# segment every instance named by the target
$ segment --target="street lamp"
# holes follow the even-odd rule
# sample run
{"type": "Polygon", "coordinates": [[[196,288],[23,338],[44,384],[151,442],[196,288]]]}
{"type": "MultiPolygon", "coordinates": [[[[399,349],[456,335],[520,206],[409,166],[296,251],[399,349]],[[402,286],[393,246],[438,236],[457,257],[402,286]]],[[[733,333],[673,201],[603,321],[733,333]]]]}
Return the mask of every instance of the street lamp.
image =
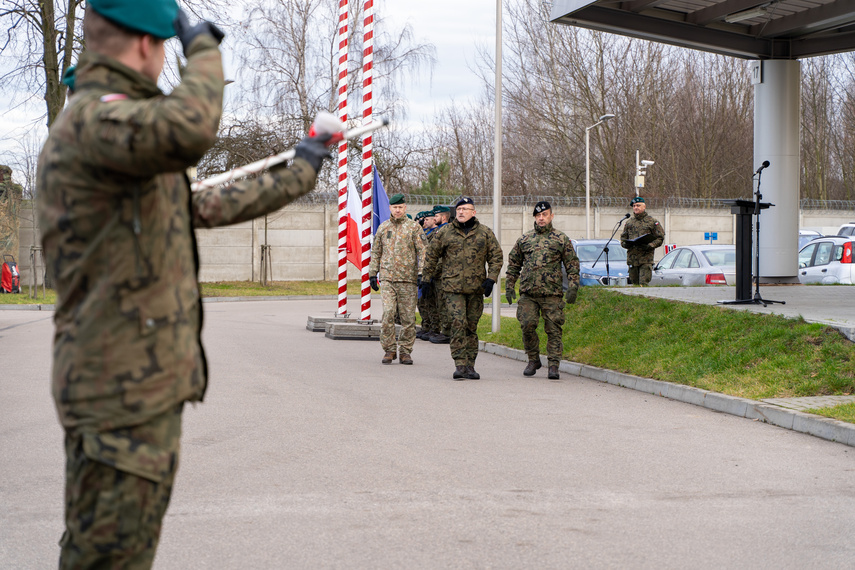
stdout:
{"type": "Polygon", "coordinates": [[[605,114],[600,116],[598,122],[591,126],[586,128],[585,138],[586,144],[586,239],[591,239],[590,230],[590,131],[601,124],[611,119],[615,118],[615,114],[605,114]]]}

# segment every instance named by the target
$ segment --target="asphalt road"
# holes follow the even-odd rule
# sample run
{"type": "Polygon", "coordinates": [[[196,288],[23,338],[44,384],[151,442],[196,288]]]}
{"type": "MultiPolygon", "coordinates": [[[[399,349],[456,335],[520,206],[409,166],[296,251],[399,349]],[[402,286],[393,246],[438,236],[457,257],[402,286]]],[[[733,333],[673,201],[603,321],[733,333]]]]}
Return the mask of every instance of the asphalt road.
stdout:
{"type": "MultiPolygon", "coordinates": [[[[307,316],[332,312],[334,300],[206,303],[205,339],[212,374],[205,404],[186,408],[181,465],[155,565],[157,569],[335,568],[850,568],[855,558],[855,449],[794,432],[562,373],[561,381],[547,381],[543,368],[533,380],[522,376],[523,363],[483,353],[477,360],[481,381],[454,382],[448,347],[417,341],[413,366],[381,366],[379,342],[334,341],[305,329],[307,316]]],[[[55,568],[62,525],[64,460],[61,434],[49,394],[51,312],[0,311],[0,568],[55,568]]]]}

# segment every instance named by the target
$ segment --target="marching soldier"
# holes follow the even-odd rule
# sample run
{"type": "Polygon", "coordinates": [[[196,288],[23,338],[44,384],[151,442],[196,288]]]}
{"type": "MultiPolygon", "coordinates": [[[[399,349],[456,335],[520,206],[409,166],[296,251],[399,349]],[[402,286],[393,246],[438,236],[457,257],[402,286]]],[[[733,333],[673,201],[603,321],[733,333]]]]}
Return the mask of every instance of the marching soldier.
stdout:
{"type": "Polygon", "coordinates": [[[548,379],[559,379],[559,364],[563,354],[562,332],[565,320],[564,303],[575,303],[579,284],[579,261],[568,236],[552,227],[554,216],[550,203],[542,200],[536,204],[533,214],[535,218],[534,229],[526,233],[518,239],[510,254],[506,280],[506,298],[511,305],[515,298],[515,285],[518,279],[520,295],[517,311],[517,317],[522,330],[524,348],[528,358],[528,363],[523,374],[532,377],[541,366],[537,327],[542,314],[547,340],[548,379]],[[567,273],[569,286],[562,300],[563,279],[562,265],[567,273]]]}
{"type": "Polygon", "coordinates": [[[626,224],[621,236],[621,246],[627,250],[627,263],[629,267],[629,276],[634,285],[648,285],[652,277],[652,269],[655,249],[663,244],[665,235],[664,229],[658,221],[646,213],[646,204],[643,197],[633,197],[630,203],[633,210],[633,215],[626,224]]]}
{"type": "Polygon", "coordinates": [[[465,196],[457,203],[455,220],[438,233],[428,249],[422,288],[423,292],[432,288],[432,278],[436,275],[438,263],[442,261],[442,276],[439,286],[445,295],[451,322],[451,332],[450,349],[456,368],[452,378],[456,380],[481,378],[473,366],[478,354],[477,326],[484,309],[484,297],[491,294],[503,263],[503,254],[499,243],[492,230],[479,222],[475,216],[476,212],[473,201],[465,196]]]}
{"type": "Polygon", "coordinates": [[[382,287],[381,295],[383,310],[380,341],[384,353],[381,364],[391,364],[397,357],[401,364],[409,365],[414,364],[411,355],[415,339],[415,314],[417,302],[417,287],[420,282],[427,240],[421,227],[406,216],[406,202],[403,194],[395,194],[389,200],[391,217],[379,226],[374,241],[369,269],[369,278],[372,289],[377,292],[382,287]],[[400,337],[396,342],[395,333],[396,316],[402,326],[400,337]]]}
{"type": "Polygon", "coordinates": [[[65,434],[66,468],[65,532],[61,540],[60,568],[151,568],[178,465],[183,402],[203,400],[207,383],[207,363],[200,339],[202,314],[197,275],[199,266],[194,229],[239,223],[279,209],[311,190],[328,151],[329,134],[301,140],[290,168],[276,167],[266,176],[192,194],[185,170],[198,162],[215,141],[221,116],[224,81],[219,44],[224,34],[210,21],[190,26],[174,0],[88,0],[83,23],[86,48],[69,80],[75,94],[53,125],[37,162],[38,211],[45,257],[57,291],[51,389],[65,434]],[[167,96],[156,86],[165,60],[164,41],[177,34],[187,59],[181,83],[167,96]]]}

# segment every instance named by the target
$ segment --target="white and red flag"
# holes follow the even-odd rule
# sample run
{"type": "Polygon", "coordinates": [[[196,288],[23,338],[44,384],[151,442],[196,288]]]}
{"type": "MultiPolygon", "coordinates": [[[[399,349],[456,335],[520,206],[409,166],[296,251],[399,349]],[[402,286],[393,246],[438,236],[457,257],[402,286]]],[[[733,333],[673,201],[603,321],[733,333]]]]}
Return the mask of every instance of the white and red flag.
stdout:
{"type": "Polygon", "coordinates": [[[362,231],[362,200],[352,180],[348,176],[348,183],[346,216],[347,220],[346,245],[347,260],[354,264],[356,268],[362,269],[362,245],[361,241],[362,231]]]}

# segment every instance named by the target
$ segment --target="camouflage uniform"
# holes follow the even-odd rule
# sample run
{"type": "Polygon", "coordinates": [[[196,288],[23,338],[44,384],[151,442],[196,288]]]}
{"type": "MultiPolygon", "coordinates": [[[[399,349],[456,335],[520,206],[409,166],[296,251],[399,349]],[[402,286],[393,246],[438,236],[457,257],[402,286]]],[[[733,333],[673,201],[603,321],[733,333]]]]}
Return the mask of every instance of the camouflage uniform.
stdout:
{"type": "MultiPolygon", "coordinates": [[[[428,294],[420,296],[418,300],[418,309],[421,316],[421,330],[431,333],[439,332],[440,328],[436,292],[434,288],[428,294]]],[[[431,242],[436,232],[436,228],[431,228],[425,232],[428,247],[431,242]]]]}
{"type": "Polygon", "coordinates": [[[290,169],[278,168],[265,176],[191,194],[185,170],[196,163],[215,141],[222,109],[223,71],[216,39],[203,33],[191,43],[181,84],[165,97],[152,79],[100,54],[85,51],[78,62],[75,94],[53,125],[38,160],[38,214],[48,271],[55,280],[57,293],[51,389],[67,440],[67,524],[60,564],[72,566],[87,555],[123,560],[117,567],[150,566],[178,462],[181,403],[202,400],[207,386],[207,365],[201,342],[202,309],[197,282],[198,258],[194,229],[239,223],[279,209],[314,188],[317,173],[305,159],[295,159],[290,169]]]}
{"type": "Polygon", "coordinates": [[[442,278],[437,288],[446,296],[447,307],[451,322],[451,335],[450,350],[456,366],[473,366],[478,354],[477,325],[483,313],[484,299],[482,284],[488,278],[497,281],[503,262],[503,253],[499,243],[491,229],[478,222],[474,216],[470,221],[472,225],[467,232],[456,219],[439,230],[427,251],[424,274],[424,278],[432,280],[437,271],[438,264],[442,261],[442,278]]]}
{"type": "Polygon", "coordinates": [[[563,291],[562,264],[565,268],[569,282],[569,288],[579,289],[579,261],[569,237],[557,230],[550,223],[542,227],[535,225],[533,230],[526,233],[518,239],[510,253],[506,279],[506,290],[513,290],[518,280],[520,296],[517,309],[517,317],[522,330],[524,349],[530,362],[540,360],[540,340],[536,330],[542,314],[547,340],[547,357],[550,366],[558,366],[563,354],[562,328],[565,321],[563,291]]]}
{"type": "Polygon", "coordinates": [[[645,211],[634,215],[628,220],[621,235],[621,246],[627,249],[627,263],[630,267],[629,274],[633,284],[647,285],[652,277],[652,268],[655,248],[660,247],[664,241],[665,232],[660,223],[645,211]],[[628,242],[646,234],[652,234],[657,237],[648,244],[633,245],[628,242]]]}
{"type": "Polygon", "coordinates": [[[422,229],[417,223],[404,216],[400,218],[391,218],[379,225],[373,244],[369,269],[369,277],[379,276],[383,306],[383,314],[380,340],[382,349],[386,352],[396,352],[395,319],[397,315],[402,326],[400,338],[397,343],[401,354],[411,354],[415,339],[415,315],[417,300],[417,277],[422,273],[426,244],[426,238],[422,229]]]}
{"type": "MultiPolygon", "coordinates": [[[[433,279],[436,286],[432,288],[436,298],[436,303],[438,319],[437,331],[446,336],[451,338],[451,320],[448,307],[448,300],[442,286],[443,266],[443,260],[438,260],[433,279]]],[[[436,236],[441,228],[448,227],[451,223],[445,223],[435,228],[434,233],[436,236]]]]}

